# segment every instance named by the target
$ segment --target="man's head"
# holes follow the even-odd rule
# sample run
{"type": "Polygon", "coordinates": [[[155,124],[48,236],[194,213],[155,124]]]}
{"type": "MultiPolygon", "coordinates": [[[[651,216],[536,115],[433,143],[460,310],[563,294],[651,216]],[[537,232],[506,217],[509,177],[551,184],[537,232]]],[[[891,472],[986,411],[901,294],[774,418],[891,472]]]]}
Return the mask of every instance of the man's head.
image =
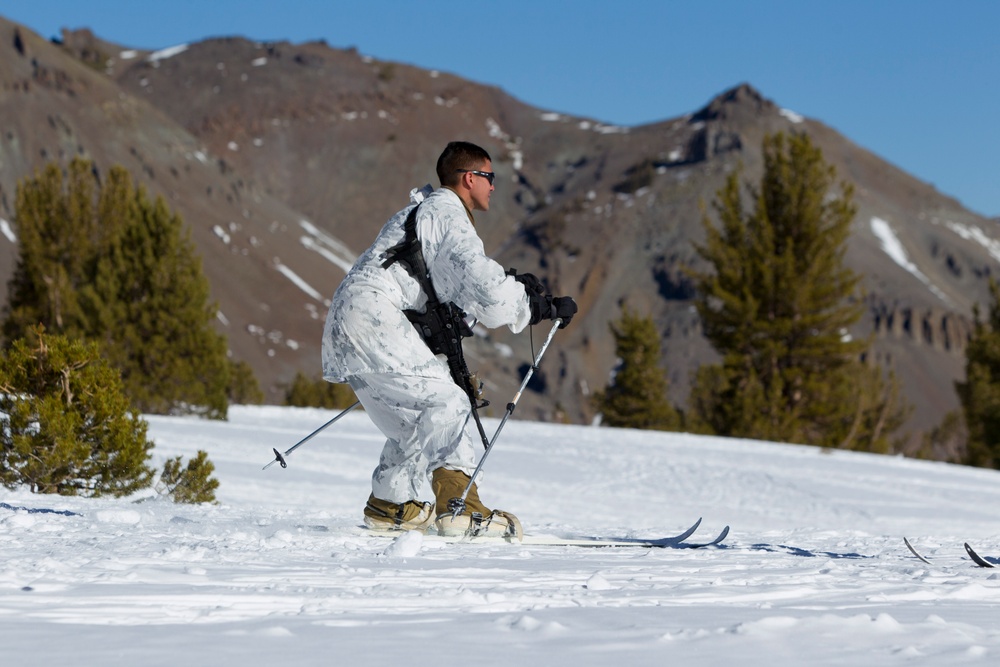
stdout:
{"type": "Polygon", "coordinates": [[[490,155],[482,148],[472,143],[456,141],[449,143],[439,158],[436,169],[441,185],[453,189],[471,210],[488,210],[494,177],[492,170],[490,155]]]}

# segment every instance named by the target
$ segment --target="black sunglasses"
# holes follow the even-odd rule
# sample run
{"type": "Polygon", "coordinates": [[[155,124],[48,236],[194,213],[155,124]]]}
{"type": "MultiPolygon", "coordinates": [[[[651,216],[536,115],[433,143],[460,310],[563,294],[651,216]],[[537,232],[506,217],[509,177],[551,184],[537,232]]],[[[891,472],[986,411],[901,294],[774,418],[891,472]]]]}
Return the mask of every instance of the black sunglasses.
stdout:
{"type": "Polygon", "coordinates": [[[490,185],[492,186],[494,182],[496,176],[494,172],[488,172],[476,170],[470,170],[460,169],[455,172],[462,173],[470,173],[481,176],[487,179],[490,185]]]}

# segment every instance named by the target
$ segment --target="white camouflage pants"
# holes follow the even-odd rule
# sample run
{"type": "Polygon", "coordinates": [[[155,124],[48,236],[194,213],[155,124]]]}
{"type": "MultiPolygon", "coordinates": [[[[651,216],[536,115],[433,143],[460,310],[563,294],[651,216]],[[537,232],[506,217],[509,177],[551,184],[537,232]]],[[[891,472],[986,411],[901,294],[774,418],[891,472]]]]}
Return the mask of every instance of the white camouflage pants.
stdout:
{"type": "Polygon", "coordinates": [[[425,482],[429,482],[429,473],[440,467],[464,471],[471,476],[477,464],[476,450],[468,428],[473,427],[469,397],[458,387],[445,370],[444,378],[395,374],[366,374],[347,377],[348,381],[371,420],[387,439],[372,478],[372,491],[376,498],[399,504],[412,500],[418,500],[425,482]]]}

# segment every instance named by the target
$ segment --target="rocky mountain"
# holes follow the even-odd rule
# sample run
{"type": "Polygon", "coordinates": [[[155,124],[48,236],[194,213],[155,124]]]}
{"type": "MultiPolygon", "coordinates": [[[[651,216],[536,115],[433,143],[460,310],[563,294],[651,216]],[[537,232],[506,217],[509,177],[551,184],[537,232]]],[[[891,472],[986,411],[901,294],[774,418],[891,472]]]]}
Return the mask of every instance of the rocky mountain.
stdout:
{"type": "MultiPolygon", "coordinates": [[[[345,272],[390,215],[405,205],[410,188],[435,182],[433,165],[445,142],[459,138],[479,143],[492,153],[498,178],[490,212],[476,217],[487,248],[501,264],[544,277],[554,292],[576,296],[582,313],[555,341],[533,385],[537,392],[518,412],[579,422],[590,421],[589,393],[604,386],[616,360],[608,323],[618,317],[622,303],[652,314],[661,330],[673,401],[683,406],[692,369],[716,357],[702,335],[682,267],[697,263],[691,240],[701,240],[701,204],[711,201],[727,175],[741,166],[748,180],[759,176],[764,135],[780,131],[809,132],[843,179],[853,182],[858,210],[846,262],[864,278],[867,314],[853,335],[874,337],[877,356],[895,369],[915,410],[908,428],[917,435],[958,405],[952,383],[963,376],[964,348],[972,326],[972,306],[987,301],[987,281],[1000,257],[998,221],[983,218],[817,121],[784,109],[747,84],[737,85],[686,116],[637,127],[619,127],[530,107],[495,87],[315,43],[260,43],[239,38],[211,39],[156,53],[129,51],[83,31],[65,32],[59,44],[0,18],[0,219],[12,220],[16,183],[47,162],[83,154],[103,168],[121,163],[186,219],[201,252],[234,357],[250,362],[273,402],[297,370],[319,376],[319,338],[328,301],[345,272]]],[[[531,356],[530,337],[485,331],[467,346],[470,365],[482,371],[494,404],[505,405],[531,356]]],[[[0,239],[0,279],[5,283],[16,257],[16,237],[6,221],[0,239]]]]}

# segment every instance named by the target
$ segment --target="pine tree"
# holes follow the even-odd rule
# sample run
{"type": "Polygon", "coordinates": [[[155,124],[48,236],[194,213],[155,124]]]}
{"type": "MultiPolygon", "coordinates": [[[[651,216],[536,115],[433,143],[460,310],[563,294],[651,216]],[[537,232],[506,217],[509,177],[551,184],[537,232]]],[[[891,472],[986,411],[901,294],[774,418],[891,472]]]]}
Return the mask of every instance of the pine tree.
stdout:
{"type": "Polygon", "coordinates": [[[0,483],[11,489],[25,483],[33,492],[94,496],[106,495],[124,496],[151,485],[153,471],[146,464],[153,445],[146,437],[148,424],[130,406],[117,372],[102,358],[96,345],[58,335],[49,335],[40,327],[33,332],[31,339],[17,339],[0,358],[0,483]]]}
{"type": "Polygon", "coordinates": [[[216,503],[215,492],[220,483],[211,476],[215,468],[214,464],[208,459],[206,452],[199,450],[195,458],[190,460],[185,468],[181,467],[182,460],[180,456],[171,458],[165,463],[163,471],[157,485],[157,491],[163,495],[167,495],[176,503],[194,504],[201,503],[216,503]]]}
{"type": "Polygon", "coordinates": [[[842,420],[829,425],[830,431],[842,439],[836,444],[837,448],[886,454],[893,453],[901,448],[903,438],[896,439],[892,437],[903,425],[912,409],[901,397],[901,388],[893,371],[885,372],[878,364],[858,363],[846,366],[841,377],[835,380],[854,390],[853,396],[847,405],[853,405],[854,414],[845,432],[844,426],[849,423],[842,420]]]}
{"type": "Polygon", "coordinates": [[[943,418],[940,424],[923,434],[920,448],[916,453],[916,457],[926,459],[956,463],[968,463],[968,432],[961,409],[949,411],[943,418]]]}
{"type": "Polygon", "coordinates": [[[108,186],[102,190],[99,208],[107,225],[95,265],[93,282],[83,290],[85,309],[94,325],[91,335],[99,338],[110,359],[122,369],[123,380],[136,405],[145,412],[159,413],[193,411],[217,418],[226,417],[229,376],[226,340],[212,328],[217,308],[210,302],[209,285],[201,270],[201,262],[180,217],[170,212],[161,197],[151,202],[142,188],[135,189],[125,169],[114,167],[109,174],[108,186]]]}
{"type": "Polygon", "coordinates": [[[625,307],[619,322],[610,324],[616,347],[616,356],[621,360],[614,377],[604,391],[596,394],[594,398],[594,406],[602,415],[602,422],[607,425],[630,428],[664,430],[677,430],[680,426],[680,415],[667,399],[668,381],[666,373],[660,366],[660,338],[651,317],[642,317],[625,307]]]}
{"type": "Polygon", "coordinates": [[[970,465],[1000,469],[1000,287],[991,277],[989,285],[992,300],[987,321],[982,321],[978,305],[974,310],[975,322],[973,335],[966,349],[966,380],[955,383],[968,431],[968,447],[964,462],[970,465]]]}
{"type": "Polygon", "coordinates": [[[180,217],[170,212],[161,197],[151,202],[142,188],[136,188],[126,169],[113,166],[100,188],[93,163],[77,159],[70,164],[65,179],[57,164],[19,185],[15,218],[20,242],[18,263],[11,282],[3,329],[7,340],[27,336],[38,322],[52,332],[98,340],[103,355],[120,369],[127,392],[140,411],[153,413],[194,412],[224,419],[226,412],[229,367],[226,340],[213,329],[216,312],[198,256],[180,217]]]}
{"type": "Polygon", "coordinates": [[[229,386],[227,392],[229,403],[243,405],[255,405],[264,403],[265,398],[257,379],[250,365],[244,361],[230,361],[229,386]]]}
{"type": "Polygon", "coordinates": [[[300,371],[296,375],[291,384],[287,387],[285,395],[285,404],[290,406],[307,407],[317,407],[329,409],[338,409],[347,407],[354,403],[357,399],[353,391],[348,385],[328,382],[320,378],[310,379],[300,371]]]}
{"type": "Polygon", "coordinates": [[[78,334],[83,326],[78,300],[78,291],[87,281],[86,265],[90,258],[99,227],[92,205],[96,184],[90,163],[77,159],[70,163],[64,186],[62,170],[55,164],[50,164],[41,172],[19,184],[16,195],[15,223],[18,231],[19,256],[8,287],[8,301],[3,329],[6,340],[12,340],[28,336],[36,324],[43,323],[52,331],[68,334],[78,334]]]}
{"type": "Polygon", "coordinates": [[[891,390],[886,392],[880,372],[865,374],[857,367],[868,343],[848,338],[846,332],[862,316],[862,303],[853,297],[860,278],[843,264],[846,245],[855,210],[851,185],[843,182],[835,193],[836,173],[806,135],[777,135],[763,140],[764,170],[759,186],[747,185],[752,210],[745,210],[737,172],[731,175],[713,203],[721,224],[717,229],[707,214],[702,217],[707,239],[695,249],[713,267],[712,272],[691,272],[697,287],[696,305],[707,337],[723,357],[721,366],[700,370],[692,390],[691,417],[699,429],[726,435],[866,449],[881,448],[901,413],[897,402],[885,407],[884,400],[897,401],[891,390]],[[887,410],[892,417],[877,418],[878,412],[887,410]],[[861,386],[867,387],[864,401],[859,399],[861,386]]]}

